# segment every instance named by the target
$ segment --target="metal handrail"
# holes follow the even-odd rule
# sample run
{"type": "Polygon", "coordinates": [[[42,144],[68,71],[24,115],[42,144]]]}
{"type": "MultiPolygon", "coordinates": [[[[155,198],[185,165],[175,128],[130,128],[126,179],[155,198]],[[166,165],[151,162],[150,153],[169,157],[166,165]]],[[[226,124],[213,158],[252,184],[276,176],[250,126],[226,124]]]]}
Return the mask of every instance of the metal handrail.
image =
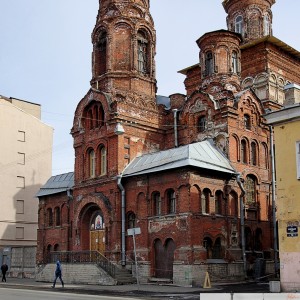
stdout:
{"type": "Polygon", "coordinates": [[[98,265],[103,269],[110,275],[115,278],[116,272],[116,266],[112,263],[103,255],[100,252],[96,251],[54,251],[49,253],[48,260],[47,258],[48,263],[54,263],[59,260],[60,262],[65,263],[94,263],[98,265]]]}

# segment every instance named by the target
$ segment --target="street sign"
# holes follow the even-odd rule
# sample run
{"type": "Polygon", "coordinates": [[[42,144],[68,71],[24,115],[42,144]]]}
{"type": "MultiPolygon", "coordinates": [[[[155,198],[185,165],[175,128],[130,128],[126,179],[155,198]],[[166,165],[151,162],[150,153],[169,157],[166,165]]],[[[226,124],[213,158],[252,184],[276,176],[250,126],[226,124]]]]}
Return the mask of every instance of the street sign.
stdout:
{"type": "Polygon", "coordinates": [[[129,237],[130,236],[141,234],[141,230],[139,226],[138,228],[133,228],[127,229],[127,233],[129,237]]]}
{"type": "Polygon", "coordinates": [[[287,237],[297,237],[298,235],[298,227],[296,226],[287,226],[287,237]]]}

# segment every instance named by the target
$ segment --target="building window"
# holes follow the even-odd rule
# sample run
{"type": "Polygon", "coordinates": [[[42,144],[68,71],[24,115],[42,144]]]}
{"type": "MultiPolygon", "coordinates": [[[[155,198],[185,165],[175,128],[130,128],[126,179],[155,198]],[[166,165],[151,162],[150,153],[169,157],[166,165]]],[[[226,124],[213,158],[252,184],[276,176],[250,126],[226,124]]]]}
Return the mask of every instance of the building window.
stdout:
{"type": "Polygon", "coordinates": [[[96,43],[94,58],[94,66],[96,75],[101,75],[105,73],[106,72],[107,64],[107,54],[106,56],[107,50],[107,36],[106,32],[102,31],[103,32],[100,32],[98,39],[96,43]]]}
{"type": "Polygon", "coordinates": [[[138,70],[139,72],[144,74],[148,73],[147,59],[148,55],[148,41],[146,35],[143,31],[139,31],[138,33],[137,40],[138,38],[137,44],[138,42],[138,70]]]}
{"type": "Polygon", "coordinates": [[[25,165],[25,153],[18,152],[18,164],[25,165]]]}
{"type": "Polygon", "coordinates": [[[222,203],[223,195],[222,191],[217,191],[215,194],[215,213],[221,215],[222,213],[222,203]]]}
{"type": "Polygon", "coordinates": [[[128,213],[127,218],[127,225],[128,229],[136,228],[135,227],[136,220],[136,216],[133,212],[129,212],[131,213],[128,213]]]}
{"type": "Polygon", "coordinates": [[[55,210],[55,226],[60,226],[61,224],[60,212],[60,208],[58,207],[56,207],[55,210]]]}
{"type": "Polygon", "coordinates": [[[232,54],[232,72],[236,74],[238,73],[238,56],[236,51],[233,51],[232,54]]]}
{"type": "Polygon", "coordinates": [[[102,175],[106,175],[107,173],[107,154],[106,149],[103,145],[101,148],[100,146],[100,173],[101,177],[102,175]]]}
{"type": "Polygon", "coordinates": [[[296,154],[297,170],[297,179],[300,179],[300,141],[297,141],[296,144],[296,154]]]}
{"type": "Polygon", "coordinates": [[[200,132],[204,132],[206,129],[206,125],[207,121],[206,123],[206,118],[205,116],[201,116],[200,118],[199,116],[198,123],[198,131],[200,132]]]}
{"type": "Polygon", "coordinates": [[[94,178],[95,176],[95,154],[94,150],[90,150],[88,153],[89,163],[89,176],[90,178],[94,178]]]}
{"type": "Polygon", "coordinates": [[[48,223],[47,221],[49,227],[52,227],[53,225],[53,213],[51,208],[48,208],[47,211],[47,219],[48,223]]]}
{"type": "Polygon", "coordinates": [[[16,239],[24,239],[24,227],[16,227],[16,239]]]}
{"type": "Polygon", "coordinates": [[[210,197],[211,193],[209,189],[205,188],[203,191],[201,198],[202,198],[202,213],[204,213],[209,214],[210,212],[210,197]]]}
{"type": "Polygon", "coordinates": [[[17,188],[25,189],[25,177],[23,176],[17,176],[17,188]]]}
{"type": "Polygon", "coordinates": [[[82,121],[83,119],[83,125],[86,130],[90,130],[98,128],[101,128],[105,123],[104,121],[105,117],[104,110],[101,104],[95,101],[94,101],[88,105],[85,109],[84,111],[82,121]]]}
{"type": "Polygon", "coordinates": [[[265,15],[264,18],[264,36],[266,36],[270,35],[270,19],[268,15],[265,15]]]}
{"type": "Polygon", "coordinates": [[[214,72],[214,68],[213,53],[210,51],[205,54],[205,66],[206,76],[209,76],[213,74],[214,72]]]}
{"type": "Polygon", "coordinates": [[[160,216],[161,214],[161,200],[160,193],[157,192],[153,194],[154,209],[154,213],[156,216],[160,216]]]}
{"type": "Polygon", "coordinates": [[[245,129],[251,130],[251,119],[249,115],[247,114],[245,114],[244,117],[244,125],[245,129]]]}
{"type": "Polygon", "coordinates": [[[168,209],[168,213],[170,214],[174,214],[176,211],[176,198],[175,191],[171,189],[172,190],[168,190],[167,193],[168,209]]]}
{"type": "Polygon", "coordinates": [[[16,200],[16,213],[19,214],[24,214],[24,200],[16,200]]]}
{"type": "Polygon", "coordinates": [[[252,165],[257,165],[257,147],[255,142],[252,142],[251,145],[251,161],[252,165]]]}
{"type": "Polygon", "coordinates": [[[246,163],[248,162],[247,155],[247,144],[245,140],[242,140],[241,143],[241,161],[242,163],[246,163]]]}
{"type": "Polygon", "coordinates": [[[243,18],[242,16],[238,16],[235,20],[235,32],[236,32],[243,35],[243,18]]]}
{"type": "Polygon", "coordinates": [[[246,204],[251,205],[255,204],[256,202],[256,181],[254,177],[248,175],[246,178],[244,186],[245,186],[245,190],[246,192],[245,196],[246,198],[245,200],[246,204]]]}
{"type": "Polygon", "coordinates": [[[25,132],[24,131],[20,131],[19,129],[18,134],[18,141],[23,142],[25,142],[25,132]]]}

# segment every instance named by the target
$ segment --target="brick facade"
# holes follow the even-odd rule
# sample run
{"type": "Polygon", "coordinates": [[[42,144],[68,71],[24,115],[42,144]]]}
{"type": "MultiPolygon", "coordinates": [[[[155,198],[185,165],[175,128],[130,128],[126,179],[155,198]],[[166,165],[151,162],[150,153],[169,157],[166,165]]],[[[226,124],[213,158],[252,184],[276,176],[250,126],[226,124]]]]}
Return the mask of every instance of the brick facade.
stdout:
{"type": "Polygon", "coordinates": [[[39,238],[38,261],[43,261],[49,249],[57,244],[57,250],[81,251],[93,249],[92,232],[95,228],[94,218],[98,214],[104,225],[100,227],[104,234],[104,253],[110,260],[124,264],[134,258],[132,236],[126,236],[126,230],[131,227],[140,227],[142,234],[136,236],[137,254],[145,282],[150,277],[183,278],[178,273],[180,264],[188,270],[192,264],[193,273],[205,272],[202,264],[220,260],[224,263],[239,262],[242,258],[241,243],[240,202],[241,190],[236,180],[236,175],[204,168],[185,167],[174,169],[167,169],[119,179],[127,165],[139,156],[203,141],[209,139],[242,177],[246,194],[243,198],[245,206],[245,245],[248,255],[264,254],[266,258],[272,258],[273,238],[271,186],[270,133],[263,117],[266,108],[278,109],[284,102],[285,96],[283,87],[285,83],[299,83],[299,53],[290,51],[283,43],[274,38],[263,36],[263,15],[268,13],[270,29],[272,24],[271,6],[276,1],[258,0],[246,1],[226,0],[223,4],[228,15],[228,28],[232,31],[221,30],[205,34],[196,41],[200,49],[200,63],[180,71],[185,75],[186,95],[175,94],[168,97],[169,105],[163,106],[156,97],[155,64],[155,28],[149,10],[149,2],[140,0],[122,1],[101,1],[96,25],[92,34],[93,50],[93,76],[90,90],[77,106],[72,131],[75,153],[75,181],[72,199],[65,194],[40,198],[39,238]],[[261,13],[259,25],[247,21],[248,38],[233,31],[232,23],[239,11],[248,18],[253,9],[261,13]],[[48,208],[61,208],[61,226],[45,227],[48,208]],[[121,136],[113,131],[117,124],[122,124],[124,132],[121,136]],[[258,33],[250,29],[249,24],[255,24],[258,33]],[[275,79],[282,78],[282,85],[275,83],[275,79]]]}

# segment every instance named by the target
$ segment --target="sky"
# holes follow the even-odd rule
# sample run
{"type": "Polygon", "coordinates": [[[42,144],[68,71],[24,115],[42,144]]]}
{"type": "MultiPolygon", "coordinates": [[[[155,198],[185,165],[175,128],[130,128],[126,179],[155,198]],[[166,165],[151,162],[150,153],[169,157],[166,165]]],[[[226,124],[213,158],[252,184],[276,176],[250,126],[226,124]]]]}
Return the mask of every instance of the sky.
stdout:
{"type": "MultiPolygon", "coordinates": [[[[73,141],[70,132],[73,122],[73,115],[79,101],[83,98],[90,88],[91,72],[91,55],[92,51],[91,34],[95,24],[99,4],[99,0],[0,0],[0,95],[22,99],[27,101],[41,104],[42,114],[42,121],[54,128],[52,175],[74,171],[74,158],[73,141]]],[[[158,84],[158,94],[166,96],[175,93],[185,93],[183,81],[185,77],[177,71],[198,63],[199,49],[195,41],[206,32],[222,29],[226,29],[226,14],[222,5],[222,0],[150,0],[150,11],[154,20],[157,36],[156,73],[158,84]]],[[[299,16],[300,0],[278,0],[272,8],[273,14],[273,35],[296,49],[300,52],[300,20],[299,16]]]]}

